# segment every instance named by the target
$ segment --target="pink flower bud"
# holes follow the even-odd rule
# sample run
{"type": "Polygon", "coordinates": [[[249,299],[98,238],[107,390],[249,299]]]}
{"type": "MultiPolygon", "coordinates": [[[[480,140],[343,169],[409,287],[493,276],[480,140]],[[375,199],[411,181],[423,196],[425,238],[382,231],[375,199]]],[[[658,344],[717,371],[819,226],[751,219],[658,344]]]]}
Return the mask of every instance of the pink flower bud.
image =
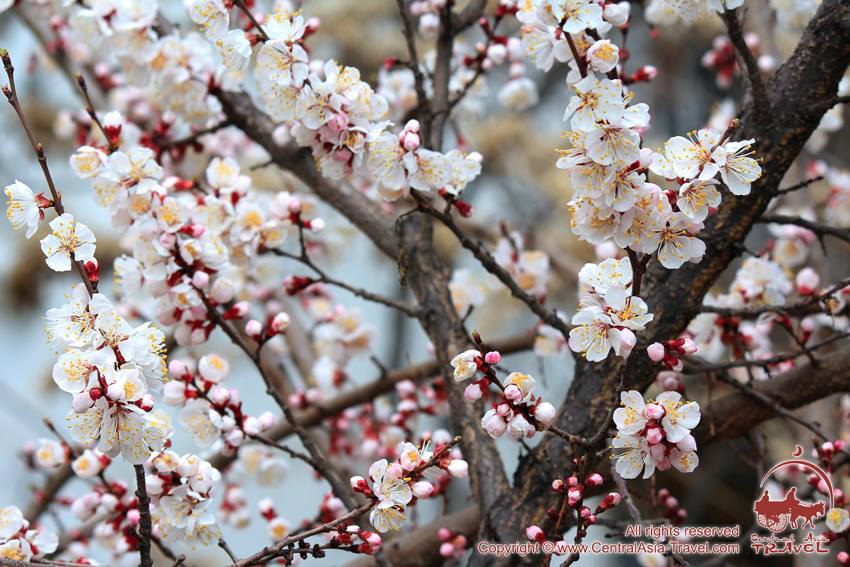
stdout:
{"type": "Polygon", "coordinates": [[[690,355],[696,353],[698,349],[694,341],[689,337],[684,337],[684,342],[681,348],[685,355],[690,355]]]}
{"type": "Polygon", "coordinates": [[[673,509],[677,507],[678,505],[678,501],[675,497],[671,496],[670,496],[665,500],[664,505],[669,509],[673,509]]]}
{"type": "Polygon", "coordinates": [[[277,334],[284,333],[287,329],[290,323],[290,316],[285,312],[279,312],[273,319],[271,323],[270,328],[272,333],[277,334]]]}
{"type": "Polygon", "coordinates": [[[656,428],[650,428],[646,433],[646,438],[647,442],[651,445],[657,444],[661,442],[663,438],[663,436],[660,429],[656,428]]]}
{"type": "Polygon", "coordinates": [[[533,409],[534,416],[539,423],[544,428],[548,428],[553,423],[556,413],[554,406],[550,403],[546,402],[542,402],[533,409]]]}
{"type": "Polygon", "coordinates": [[[233,447],[240,447],[244,440],[244,433],[239,429],[234,429],[226,435],[225,440],[227,444],[233,447]]]}
{"type": "Polygon", "coordinates": [[[582,497],[582,492],[577,488],[571,488],[567,493],[568,500],[568,504],[572,507],[576,506],[582,497]]]}
{"type": "Polygon", "coordinates": [[[564,481],[561,479],[556,479],[552,482],[551,486],[553,491],[559,492],[563,489],[564,485],[564,481]]]}
{"type": "Polygon", "coordinates": [[[650,359],[655,362],[659,362],[663,360],[665,355],[665,349],[663,345],[659,342],[655,342],[647,347],[647,353],[650,359]]]}
{"type": "Polygon", "coordinates": [[[274,511],[273,503],[272,500],[268,498],[263,498],[258,503],[258,508],[261,514],[265,515],[270,514],[274,511]]]}
{"type": "Polygon", "coordinates": [[[126,517],[131,526],[136,526],[140,523],[140,513],[138,509],[131,509],[126,512],[126,517]]]}
{"type": "Polygon", "coordinates": [[[116,383],[108,386],[106,393],[107,398],[112,401],[120,401],[124,395],[125,391],[122,385],[116,383]]]}
{"type": "Polygon", "coordinates": [[[206,288],[209,282],[210,278],[209,274],[202,271],[198,271],[194,273],[192,279],[192,283],[194,287],[201,288],[206,288]]]}
{"type": "Polygon", "coordinates": [[[247,301],[242,301],[235,304],[222,315],[226,319],[239,319],[244,317],[248,312],[250,305],[247,301]]]}
{"type": "Polygon", "coordinates": [[[364,478],[360,476],[354,476],[350,478],[350,485],[353,490],[357,492],[361,492],[365,488],[367,488],[367,484],[364,478]]]}
{"type": "Polygon", "coordinates": [[[492,438],[498,438],[502,436],[507,429],[507,423],[502,416],[490,410],[485,415],[482,419],[482,426],[492,438]]]}
{"type": "Polygon", "coordinates": [[[483,393],[480,387],[477,383],[472,383],[465,388],[464,392],[464,396],[467,401],[472,402],[476,401],[481,398],[483,393]]]}
{"type": "Polygon", "coordinates": [[[644,411],[645,415],[650,419],[655,420],[661,419],[665,413],[664,407],[659,404],[650,404],[646,406],[644,411]]]}
{"type": "Polygon", "coordinates": [[[226,278],[220,277],[215,280],[210,291],[210,297],[215,301],[220,304],[228,303],[232,300],[235,294],[235,287],[232,281],[226,278]]]}
{"type": "Polygon", "coordinates": [[[74,412],[79,414],[84,413],[94,405],[95,400],[92,399],[88,391],[84,391],[75,395],[72,402],[72,407],[74,412]]]}
{"type": "Polygon", "coordinates": [[[528,540],[534,542],[541,542],[545,539],[545,535],[542,529],[536,525],[532,525],[527,527],[525,532],[528,540]]]}
{"type": "Polygon", "coordinates": [[[162,246],[169,249],[174,247],[177,238],[175,234],[169,233],[162,233],[159,238],[159,241],[162,246]]]}
{"type": "Polygon", "coordinates": [[[387,474],[391,477],[400,478],[404,475],[404,471],[402,467],[399,463],[394,463],[388,467],[387,474]]]}
{"type": "Polygon", "coordinates": [[[420,124],[418,120],[412,119],[406,123],[404,127],[404,131],[416,132],[420,132],[420,124]]]}
{"type": "Polygon", "coordinates": [[[266,411],[258,417],[259,424],[262,431],[266,431],[272,428],[276,424],[277,420],[276,416],[271,412],[266,411]]]}
{"type": "Polygon", "coordinates": [[[245,434],[250,436],[254,436],[260,434],[260,426],[259,421],[256,417],[248,416],[243,420],[242,424],[242,428],[245,434]]]}
{"type": "Polygon", "coordinates": [[[468,475],[468,464],[466,461],[459,459],[453,459],[448,466],[448,472],[455,478],[466,478],[468,475]]]}
{"type": "Polygon", "coordinates": [[[151,394],[144,394],[141,398],[136,405],[144,411],[148,412],[152,410],[155,404],[155,400],[151,394]]]}
{"type": "Polygon", "coordinates": [[[513,401],[519,401],[522,397],[522,391],[515,385],[511,384],[506,387],[504,391],[504,395],[506,399],[513,401]]]}
{"type": "Polygon", "coordinates": [[[438,537],[441,541],[445,541],[449,539],[453,536],[452,532],[446,528],[440,528],[438,531],[438,537]]]}
{"type": "Polygon", "coordinates": [[[223,406],[229,402],[230,398],[230,393],[228,389],[220,386],[216,386],[211,389],[208,395],[213,404],[223,406]]]}
{"type": "Polygon", "coordinates": [[[484,359],[486,363],[491,365],[498,364],[501,360],[501,354],[497,351],[490,351],[485,354],[484,359]]]}
{"type": "Polygon", "coordinates": [[[639,159],[641,168],[648,168],[652,164],[653,158],[653,151],[648,148],[642,148],[640,151],[640,157],[639,159]]]}
{"type": "Polygon", "coordinates": [[[622,501],[622,497],[620,493],[614,492],[612,492],[608,495],[611,499],[612,505],[616,506],[617,505],[622,501]]]}
{"type": "Polygon", "coordinates": [[[445,558],[450,558],[453,556],[455,549],[453,543],[445,542],[440,545],[439,551],[441,556],[445,558]]]}
{"type": "Polygon", "coordinates": [[[188,372],[188,368],[186,364],[182,361],[177,359],[172,359],[169,363],[168,367],[169,375],[173,378],[178,380],[183,378],[188,372]]]}
{"type": "Polygon", "coordinates": [[[429,482],[425,481],[420,481],[413,484],[411,488],[413,493],[416,498],[420,499],[424,499],[429,497],[432,493],[434,489],[433,485],[429,482]]]}
{"type": "Polygon", "coordinates": [[[586,482],[586,486],[600,486],[603,484],[604,480],[601,474],[597,473],[592,473],[588,478],[586,482]]]}
{"type": "Polygon", "coordinates": [[[401,143],[405,150],[410,151],[414,151],[419,148],[421,142],[418,134],[411,132],[402,133],[401,138],[401,143]]]}
{"type": "Polygon", "coordinates": [[[805,296],[813,295],[817,292],[820,282],[820,277],[818,273],[810,267],[805,267],[796,275],[795,282],[798,293],[805,296]]]}
{"type": "Polygon", "coordinates": [[[849,553],[845,551],[841,551],[836,555],[836,559],[841,565],[846,565],[850,564],[850,554],[847,554],[849,553]]]}
{"type": "Polygon", "coordinates": [[[259,321],[252,319],[247,322],[245,326],[245,333],[250,337],[256,339],[260,338],[262,334],[263,330],[263,326],[259,321]]]}
{"type": "Polygon", "coordinates": [[[570,487],[575,487],[579,485],[579,483],[578,479],[574,474],[567,479],[567,485],[570,487]]]}

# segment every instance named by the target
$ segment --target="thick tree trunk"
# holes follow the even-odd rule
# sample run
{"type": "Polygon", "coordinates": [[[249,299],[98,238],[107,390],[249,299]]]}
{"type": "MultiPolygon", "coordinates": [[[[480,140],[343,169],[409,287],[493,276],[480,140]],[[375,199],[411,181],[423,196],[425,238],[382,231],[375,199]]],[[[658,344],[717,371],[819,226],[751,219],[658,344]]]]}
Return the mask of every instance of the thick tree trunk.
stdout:
{"type": "MultiPolygon", "coordinates": [[[[756,151],[762,160],[763,176],[754,184],[750,195],[739,197],[726,193],[718,213],[710,218],[701,236],[706,242],[706,254],[699,264],[688,263],[677,270],[667,270],[653,259],[642,283],[642,294],[655,318],[648,330],[639,334],[640,342],[625,365],[620,358],[611,358],[602,363],[578,362],[572,383],[558,417],[558,427],[576,435],[591,436],[606,423],[610,406],[614,403],[622,371],[625,387],[644,391],[653,381],[658,369],[640,349],[650,343],[677,337],[699,311],[704,296],[720,275],[741,252],[741,245],[755,222],[765,210],[780,182],[836,95],[838,84],[850,62],[850,3],[845,0],[825,0],[807,27],[793,55],[772,77],[767,84],[770,108],[756,108],[752,101],[745,106],[737,139],[754,138],[756,151]]],[[[523,541],[525,526],[541,523],[548,508],[555,504],[549,487],[553,474],[568,475],[572,455],[562,439],[550,435],[536,448],[534,457],[523,461],[517,471],[511,498],[499,501],[492,509],[483,511],[488,538],[506,542],[523,541]],[[535,462],[549,463],[552,470],[542,470],[535,462]]],[[[472,565],[495,565],[493,557],[476,557],[472,565]]],[[[504,563],[518,563],[522,558],[512,558],[504,563]]],[[[540,563],[540,557],[525,560],[540,563]]]]}

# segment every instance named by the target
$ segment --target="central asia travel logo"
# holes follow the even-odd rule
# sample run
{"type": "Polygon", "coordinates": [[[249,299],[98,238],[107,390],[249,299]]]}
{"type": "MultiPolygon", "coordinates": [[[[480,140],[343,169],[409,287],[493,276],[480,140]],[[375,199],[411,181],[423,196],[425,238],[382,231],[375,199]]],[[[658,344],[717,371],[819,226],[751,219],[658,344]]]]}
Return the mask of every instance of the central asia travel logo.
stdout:
{"type": "Polygon", "coordinates": [[[816,464],[798,457],[802,456],[803,449],[798,445],[793,454],[794,458],[777,463],[765,474],[760,486],[763,487],[769,478],[779,469],[790,466],[803,470],[810,471],[819,477],[825,487],[829,502],[823,500],[809,501],[798,496],[796,487],[791,487],[782,499],[772,500],[766,488],[761,497],[754,502],[753,510],[758,525],[772,533],[767,537],[753,532],[751,536],[751,547],[756,554],[769,555],[828,554],[828,538],[814,533],[815,521],[826,516],[828,511],[834,508],[834,488],[829,474],[816,464]],[[794,533],[789,529],[798,530],[806,527],[810,529],[804,533],[794,533]],[[789,530],[787,535],[783,537],[776,535],[789,530]]]}

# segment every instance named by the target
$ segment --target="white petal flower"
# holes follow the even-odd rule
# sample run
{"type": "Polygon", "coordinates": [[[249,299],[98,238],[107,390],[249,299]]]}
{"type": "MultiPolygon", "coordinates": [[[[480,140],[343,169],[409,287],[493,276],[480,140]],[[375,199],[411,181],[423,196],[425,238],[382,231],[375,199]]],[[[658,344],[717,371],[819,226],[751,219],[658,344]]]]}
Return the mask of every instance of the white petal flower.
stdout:
{"type": "Polygon", "coordinates": [[[27,229],[25,235],[27,239],[33,236],[37,230],[39,221],[41,220],[43,214],[40,208],[36,197],[28,186],[21,182],[16,180],[14,184],[6,186],[4,191],[8,199],[7,212],[7,217],[16,231],[26,225],[27,229]]]}
{"type": "Polygon", "coordinates": [[[668,391],[661,394],[656,398],[656,402],[662,405],[665,410],[665,414],[662,420],[662,425],[664,429],[667,440],[673,443],[677,443],[689,435],[691,430],[696,427],[700,420],[700,411],[699,406],[696,402],[682,403],[680,393],[673,391],[668,391]]]}
{"type": "Polygon", "coordinates": [[[595,362],[604,360],[608,355],[611,349],[620,346],[620,332],[614,328],[610,317],[597,307],[590,307],[578,311],[573,317],[571,323],[577,326],[570,330],[568,344],[573,351],[584,355],[588,361],[595,362]]]}
{"type": "Polygon", "coordinates": [[[75,222],[72,215],[66,213],[51,221],[49,225],[53,232],[41,240],[41,248],[46,257],[46,264],[55,271],[69,271],[72,266],[72,255],[74,260],[85,262],[94,258],[95,246],[95,237],[91,230],[84,224],[75,222]]]}
{"type": "Polygon", "coordinates": [[[66,462],[66,456],[65,449],[62,444],[55,440],[51,439],[40,439],[38,447],[35,452],[35,459],[39,466],[49,469],[57,468],[66,462]]]}
{"type": "Polygon", "coordinates": [[[718,183],[715,179],[703,180],[695,179],[681,186],[679,190],[679,197],[677,201],[677,205],[682,212],[694,221],[699,222],[704,221],[708,214],[710,208],[715,208],[721,203],[721,196],[715,187],[718,183]]]}
{"type": "Polygon", "coordinates": [[[59,388],[66,392],[74,394],[81,392],[88,387],[90,380],[96,369],[86,352],[72,349],[62,354],[53,367],[52,376],[59,388]]]}
{"type": "Polygon", "coordinates": [[[621,398],[622,406],[614,411],[613,419],[618,430],[623,433],[631,435],[636,435],[643,429],[647,421],[643,413],[645,406],[644,398],[638,391],[633,390],[621,393],[621,398]]]}
{"type": "Polygon", "coordinates": [[[757,160],[751,157],[750,149],[755,140],[750,139],[738,142],[732,142],[725,144],[722,148],[725,154],[725,159],[720,168],[720,174],[723,181],[734,195],[749,195],[752,183],[761,177],[762,170],[757,160]]]}
{"type": "Polygon", "coordinates": [[[196,444],[200,447],[208,447],[214,443],[220,436],[220,427],[221,423],[220,416],[216,419],[217,413],[212,409],[209,402],[200,398],[196,398],[189,401],[181,411],[179,418],[181,424],[188,430],[196,444]]]}
{"type": "Polygon", "coordinates": [[[91,146],[80,146],[77,150],[69,159],[72,170],[82,179],[93,178],[97,176],[103,171],[104,167],[107,163],[108,157],[102,150],[91,146]]]}
{"type": "Polygon", "coordinates": [[[20,531],[23,527],[24,523],[24,519],[20,509],[14,506],[7,506],[9,507],[0,508],[0,539],[9,539],[20,531]]]}
{"type": "Polygon", "coordinates": [[[644,471],[643,478],[649,478],[655,472],[655,462],[649,453],[648,445],[645,438],[626,434],[622,432],[612,439],[611,447],[615,449],[625,449],[625,451],[615,454],[615,469],[618,474],[625,479],[632,479],[637,478],[642,470],[644,471]]]}
{"type": "Polygon", "coordinates": [[[683,473],[689,473],[696,469],[699,463],[699,459],[695,451],[684,452],[675,447],[670,452],[670,462],[674,468],[683,473]]]}
{"type": "Polygon", "coordinates": [[[460,382],[468,379],[474,376],[478,370],[478,366],[476,360],[482,356],[480,352],[476,350],[468,350],[452,358],[451,365],[454,369],[453,377],[456,382],[460,382]]]}
{"type": "Polygon", "coordinates": [[[370,522],[377,531],[383,533],[387,532],[391,530],[395,531],[399,530],[405,519],[404,508],[395,504],[390,500],[385,500],[378,503],[370,512],[370,522]]]}
{"type": "Polygon", "coordinates": [[[836,534],[841,533],[850,528],[850,514],[846,509],[839,507],[830,509],[826,516],[825,522],[828,529],[836,534]]]}

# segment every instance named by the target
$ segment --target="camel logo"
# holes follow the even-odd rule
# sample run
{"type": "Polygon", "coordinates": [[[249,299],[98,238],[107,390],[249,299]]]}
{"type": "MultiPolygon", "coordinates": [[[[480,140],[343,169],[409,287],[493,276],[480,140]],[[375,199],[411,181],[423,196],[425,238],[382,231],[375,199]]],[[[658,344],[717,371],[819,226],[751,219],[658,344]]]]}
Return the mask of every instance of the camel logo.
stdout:
{"type": "MultiPolygon", "coordinates": [[[[789,489],[782,500],[772,500],[765,489],[763,495],[754,503],[753,510],[756,516],[757,523],[762,527],[774,533],[780,533],[786,530],[789,526],[795,530],[807,526],[814,529],[814,521],[826,515],[827,510],[831,510],[834,504],[833,486],[829,475],[820,467],[816,464],[799,458],[794,458],[779,463],[772,467],[765,475],[761,483],[762,488],[768,479],[779,469],[788,466],[802,466],[818,475],[826,486],[829,498],[829,506],[822,500],[813,503],[800,500],[797,495],[797,488],[793,487],[789,489]]],[[[797,446],[792,456],[796,457],[802,456],[802,448],[797,446]]]]}

